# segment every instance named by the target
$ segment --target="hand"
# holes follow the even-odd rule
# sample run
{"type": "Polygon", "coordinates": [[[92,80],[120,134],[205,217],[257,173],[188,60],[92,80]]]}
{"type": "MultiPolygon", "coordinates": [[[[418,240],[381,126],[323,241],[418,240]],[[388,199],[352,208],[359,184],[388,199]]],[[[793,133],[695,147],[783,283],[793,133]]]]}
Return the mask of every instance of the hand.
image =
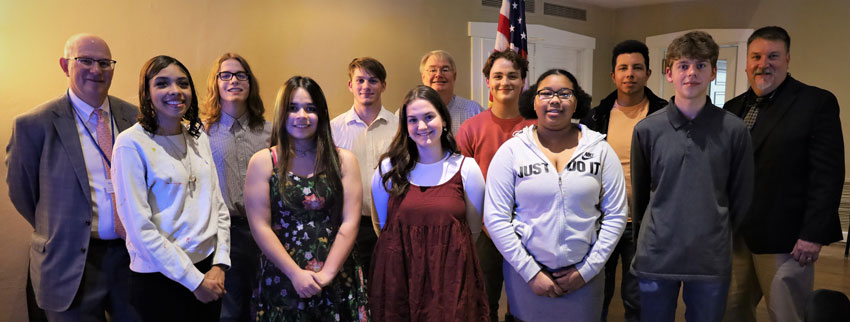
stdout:
{"type": "Polygon", "coordinates": [[[223,268],[219,265],[214,265],[205,275],[205,279],[210,279],[218,284],[222,290],[225,290],[223,294],[227,293],[226,292],[224,284],[225,278],[225,273],[223,268]]]}
{"type": "Polygon", "coordinates": [[[316,281],[316,272],[300,269],[288,276],[300,298],[309,298],[321,292],[322,287],[316,281]]]}
{"type": "Polygon", "coordinates": [[[329,284],[331,283],[335,276],[332,274],[323,269],[323,270],[320,271],[314,274],[313,277],[314,281],[318,284],[323,288],[329,284]]]}
{"type": "Polygon", "coordinates": [[[806,265],[813,264],[817,259],[822,246],[821,244],[810,242],[800,239],[798,239],[791,253],[794,259],[799,263],[801,267],[806,265]]]}
{"type": "Polygon", "coordinates": [[[553,273],[553,277],[555,278],[555,281],[562,290],[566,293],[572,292],[577,290],[582,287],[586,283],[581,275],[578,271],[574,266],[570,266],[569,268],[553,273]]]}
{"type": "Polygon", "coordinates": [[[539,271],[528,283],[534,293],[539,296],[544,296],[553,298],[558,297],[564,294],[560,287],[547,275],[543,271],[539,271]]]}
{"type": "Polygon", "coordinates": [[[211,270],[206,273],[202,282],[193,292],[193,293],[198,300],[203,303],[207,303],[215,301],[221,298],[226,293],[224,287],[224,273],[219,267],[215,266],[211,270]]]}

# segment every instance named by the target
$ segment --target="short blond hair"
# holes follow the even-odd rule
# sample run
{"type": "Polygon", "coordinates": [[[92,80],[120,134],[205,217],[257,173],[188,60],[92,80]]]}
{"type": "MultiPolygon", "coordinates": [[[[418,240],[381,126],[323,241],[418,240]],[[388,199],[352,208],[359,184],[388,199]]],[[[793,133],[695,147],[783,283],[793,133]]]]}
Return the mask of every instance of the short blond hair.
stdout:
{"type": "Polygon", "coordinates": [[[419,68],[421,73],[425,71],[427,61],[430,57],[435,56],[448,60],[449,63],[453,71],[457,71],[456,67],[455,62],[453,58],[447,51],[441,50],[434,50],[425,54],[421,59],[419,68]]]}

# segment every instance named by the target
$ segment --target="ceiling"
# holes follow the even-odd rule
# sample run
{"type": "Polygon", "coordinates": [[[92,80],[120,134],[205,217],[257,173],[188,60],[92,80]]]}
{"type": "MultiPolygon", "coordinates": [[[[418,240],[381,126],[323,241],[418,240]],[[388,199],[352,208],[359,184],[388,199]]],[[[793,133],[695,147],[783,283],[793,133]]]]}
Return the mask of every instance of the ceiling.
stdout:
{"type": "Polygon", "coordinates": [[[650,5],[679,2],[685,2],[698,1],[696,0],[578,0],[581,2],[598,6],[611,9],[617,9],[650,5]]]}

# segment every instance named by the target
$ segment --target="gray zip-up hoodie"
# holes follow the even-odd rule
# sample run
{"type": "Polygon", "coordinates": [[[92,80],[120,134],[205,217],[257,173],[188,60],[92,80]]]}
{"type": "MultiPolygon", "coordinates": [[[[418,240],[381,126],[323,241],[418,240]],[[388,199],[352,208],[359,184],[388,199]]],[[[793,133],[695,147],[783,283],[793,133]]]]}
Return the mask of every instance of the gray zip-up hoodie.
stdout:
{"type": "Polygon", "coordinates": [[[584,280],[588,281],[601,271],[623,232],[626,223],[627,203],[623,173],[619,159],[601,134],[579,124],[582,136],[570,162],[562,169],[555,169],[536,144],[534,126],[527,126],[500,147],[489,166],[484,207],[484,221],[491,238],[508,263],[528,282],[544,267],[550,271],[574,265],[584,280]]]}

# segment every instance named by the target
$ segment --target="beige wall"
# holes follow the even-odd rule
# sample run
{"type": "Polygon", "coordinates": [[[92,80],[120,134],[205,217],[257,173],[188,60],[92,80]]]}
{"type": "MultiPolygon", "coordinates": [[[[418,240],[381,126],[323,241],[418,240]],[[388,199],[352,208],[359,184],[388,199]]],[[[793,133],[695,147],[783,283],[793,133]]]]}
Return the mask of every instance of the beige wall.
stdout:
{"type": "MultiPolygon", "coordinates": [[[[779,25],[786,29],[791,37],[791,61],[789,71],[797,79],[805,83],[831,91],[838,98],[846,143],[850,137],[850,80],[847,76],[850,72],[850,39],[847,35],[846,17],[850,16],[850,1],[834,0],[807,1],[803,0],[764,0],[736,1],[720,0],[716,1],[647,6],[616,11],[614,38],[618,40],[631,39],[643,40],[649,36],[691,29],[726,28],[757,28],[769,25],[779,25]]],[[[845,169],[850,163],[850,158],[845,147],[845,169]]],[[[656,70],[652,77],[661,76],[656,70]]]]}
{"type": "MultiPolygon", "coordinates": [[[[496,22],[498,9],[480,7],[480,0],[441,0],[289,1],[285,4],[272,0],[235,2],[215,0],[181,1],[145,0],[130,2],[94,0],[86,2],[54,1],[0,1],[0,129],[0,144],[8,142],[13,117],[62,93],[68,84],[57,63],[66,37],[79,32],[93,32],[107,40],[118,63],[110,94],[137,103],[138,73],[143,62],[156,54],[171,54],[189,67],[202,98],[206,93],[205,81],[212,61],[223,52],[236,51],[248,59],[258,77],[269,118],[277,89],[290,75],[301,74],[314,77],[324,89],[334,116],[350,107],[351,98],[345,87],[347,79],[346,65],[354,57],[368,55],[379,59],[388,69],[388,89],[384,96],[384,105],[394,111],[406,90],[419,83],[418,60],[424,52],[438,47],[454,54],[460,72],[456,90],[460,95],[469,96],[470,41],[466,34],[468,21],[496,22]],[[92,12],[105,12],[102,16],[93,19],[92,12]]],[[[732,1],[722,0],[613,10],[567,1],[556,1],[589,10],[587,22],[530,14],[527,19],[529,24],[540,24],[596,38],[593,93],[595,103],[613,89],[609,76],[611,47],[618,41],[695,28],[755,28],[770,24],[782,25],[788,29],[793,39],[791,71],[797,79],[834,91],[843,107],[850,106],[850,89],[845,79],[850,67],[846,63],[850,45],[842,19],[850,15],[850,3],[841,0],[829,1],[732,1]]],[[[7,197],[7,186],[0,183],[0,212],[4,217],[0,234],[0,321],[24,321],[26,316],[23,293],[29,235],[33,229],[15,212],[7,197]]],[[[6,167],[0,164],[0,176],[5,181],[6,167]]],[[[844,122],[850,122],[846,111],[841,113],[844,122]]],[[[537,0],[538,12],[542,10],[542,1],[537,0]]]]}
{"type": "MultiPolygon", "coordinates": [[[[93,0],[88,2],[66,1],[0,1],[0,107],[0,142],[5,146],[9,139],[13,117],[62,94],[68,84],[58,64],[64,42],[72,33],[87,32],[98,34],[108,42],[117,64],[110,94],[137,103],[138,73],[144,61],[160,53],[177,57],[189,68],[201,97],[206,95],[206,77],[213,60],[223,52],[236,51],[247,58],[258,78],[269,119],[273,108],[273,100],[280,85],[292,75],[301,74],[315,78],[324,89],[334,116],[350,108],[352,100],[346,88],[348,63],[355,57],[368,55],[379,59],[388,70],[388,88],[383,98],[384,106],[395,111],[404,93],[419,82],[418,59],[427,51],[441,47],[454,55],[460,72],[456,90],[460,95],[469,96],[470,41],[467,35],[468,21],[497,22],[498,9],[480,6],[480,0],[421,0],[311,1],[225,1],[215,0],[181,1],[146,0],[124,2],[93,0]]],[[[17,214],[7,197],[7,186],[0,183],[0,212],[4,216],[0,234],[0,321],[24,321],[26,314],[23,292],[29,236],[33,229],[17,214]]],[[[593,59],[605,61],[611,44],[614,11],[586,5],[577,5],[588,9],[589,23],[533,14],[527,17],[528,23],[545,25],[597,38],[597,54],[593,59]]],[[[606,69],[602,67],[602,77],[595,77],[594,88],[610,90],[606,69]]],[[[4,163],[0,168],[4,182],[6,169],[4,163]]]]}

